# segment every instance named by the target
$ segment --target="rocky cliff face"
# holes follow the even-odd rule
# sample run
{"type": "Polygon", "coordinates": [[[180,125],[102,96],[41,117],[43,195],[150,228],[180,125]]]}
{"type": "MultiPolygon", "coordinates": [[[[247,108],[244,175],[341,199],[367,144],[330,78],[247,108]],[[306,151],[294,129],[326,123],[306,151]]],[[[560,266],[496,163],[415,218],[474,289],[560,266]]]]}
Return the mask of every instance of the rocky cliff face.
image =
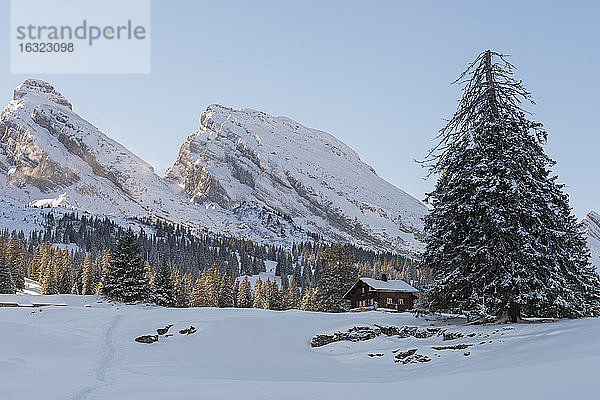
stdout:
{"type": "Polygon", "coordinates": [[[282,216],[304,230],[334,241],[348,241],[380,249],[414,251],[419,248],[415,238],[422,230],[421,217],[426,213],[426,206],[379,177],[371,167],[361,161],[358,155],[346,145],[327,133],[305,127],[285,117],[274,117],[255,110],[235,110],[217,105],[210,105],[202,115],[200,130],[190,136],[182,146],[176,162],[165,174],[165,179],[176,190],[181,190],[195,204],[211,203],[226,210],[237,210],[241,205],[268,210],[282,216]]]}
{"type": "Polygon", "coordinates": [[[587,235],[588,245],[591,251],[591,261],[596,268],[600,274],[600,214],[593,211],[590,211],[583,220],[583,224],[587,235]]]}

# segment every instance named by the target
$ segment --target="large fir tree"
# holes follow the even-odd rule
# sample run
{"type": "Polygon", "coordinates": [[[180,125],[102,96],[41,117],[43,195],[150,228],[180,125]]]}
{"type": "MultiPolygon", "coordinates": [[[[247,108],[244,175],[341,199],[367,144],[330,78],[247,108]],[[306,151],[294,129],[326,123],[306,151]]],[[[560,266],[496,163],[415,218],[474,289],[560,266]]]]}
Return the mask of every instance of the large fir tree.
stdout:
{"type": "Polygon", "coordinates": [[[530,120],[521,106],[523,101],[530,101],[530,93],[513,76],[513,66],[500,54],[488,50],[480,54],[457,81],[463,84],[463,94],[456,112],[439,134],[439,141],[427,158],[431,174],[440,174],[434,192],[427,194],[434,210],[425,218],[426,250],[422,258],[422,265],[432,269],[435,282],[425,296],[431,311],[463,312],[472,317],[505,318],[515,321],[522,315],[571,318],[595,315],[599,312],[600,280],[589,264],[589,254],[585,240],[568,204],[568,197],[550,171],[555,162],[545,154],[543,148],[547,135],[541,124],[530,120]]]}
{"type": "Polygon", "coordinates": [[[125,233],[119,239],[106,269],[106,273],[103,280],[102,291],[109,298],[126,302],[147,301],[149,294],[149,283],[146,274],[146,269],[133,231],[130,229],[125,233]]]}

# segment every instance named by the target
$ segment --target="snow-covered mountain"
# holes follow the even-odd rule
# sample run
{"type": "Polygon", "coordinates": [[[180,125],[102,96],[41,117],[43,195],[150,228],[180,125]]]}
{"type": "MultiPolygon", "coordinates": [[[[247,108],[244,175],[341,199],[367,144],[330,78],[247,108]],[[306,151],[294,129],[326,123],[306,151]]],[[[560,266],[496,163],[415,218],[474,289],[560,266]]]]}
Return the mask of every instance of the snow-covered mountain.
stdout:
{"type": "Polygon", "coordinates": [[[236,110],[211,104],[202,115],[200,129],[185,140],[175,164],[165,173],[165,179],[176,189],[183,190],[195,204],[210,202],[231,211],[243,205],[274,211],[305,230],[335,241],[351,241],[382,249],[414,248],[415,242],[414,234],[422,231],[421,218],[427,210],[423,204],[378,176],[370,166],[364,163],[354,151],[330,134],[306,127],[285,117],[275,117],[250,109],[236,110]]]}
{"type": "Polygon", "coordinates": [[[596,266],[597,271],[600,273],[600,214],[593,211],[590,211],[583,220],[584,228],[587,235],[588,245],[591,251],[591,261],[594,266],[596,266]]]}
{"type": "Polygon", "coordinates": [[[27,80],[15,89],[13,99],[2,113],[0,121],[2,136],[0,143],[0,178],[3,191],[26,203],[38,201],[38,204],[51,204],[53,197],[59,203],[100,213],[120,213],[128,215],[149,215],[179,207],[181,202],[159,176],[155,174],[152,167],[117,142],[109,138],[74,112],[70,103],[48,83],[36,80],[27,80]]]}
{"type": "Polygon", "coordinates": [[[295,241],[304,241],[317,234],[330,241],[347,241],[373,249],[412,252],[418,247],[415,237],[422,230],[421,217],[427,210],[424,205],[376,175],[372,168],[362,162],[356,153],[329,134],[304,127],[288,118],[270,116],[254,110],[235,110],[213,105],[202,114],[200,130],[185,141],[174,165],[168,170],[164,179],[158,176],[151,166],[75,113],[70,102],[48,83],[30,78],[15,89],[13,99],[0,116],[0,195],[6,200],[3,204],[38,207],[65,207],[121,217],[151,217],[182,224],[196,229],[209,230],[259,241],[288,245],[295,241]]]}

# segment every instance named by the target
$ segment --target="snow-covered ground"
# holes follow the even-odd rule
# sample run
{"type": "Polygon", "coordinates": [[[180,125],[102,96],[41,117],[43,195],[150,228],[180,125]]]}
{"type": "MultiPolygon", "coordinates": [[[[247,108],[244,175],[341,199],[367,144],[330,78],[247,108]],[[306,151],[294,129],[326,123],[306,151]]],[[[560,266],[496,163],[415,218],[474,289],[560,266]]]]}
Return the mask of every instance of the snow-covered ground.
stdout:
{"type": "Polygon", "coordinates": [[[598,392],[597,378],[600,367],[600,319],[588,319],[547,323],[471,327],[463,325],[460,320],[427,320],[408,313],[398,314],[375,312],[333,314],[292,311],[279,312],[253,309],[166,309],[154,306],[111,304],[92,296],[56,296],[0,295],[0,302],[20,301],[32,303],[42,297],[45,302],[69,304],[61,307],[23,308],[0,308],[0,398],[8,400],[37,397],[48,399],[318,399],[361,399],[381,396],[417,399],[541,399],[594,398],[598,392]],[[363,342],[338,342],[315,348],[309,345],[315,333],[330,333],[373,324],[401,326],[440,327],[450,332],[462,332],[465,337],[444,341],[440,334],[423,339],[380,336],[363,342]],[[429,363],[394,363],[396,354],[411,349],[432,359],[429,363]],[[134,342],[137,336],[153,333],[168,324],[173,324],[170,337],[163,336],[153,345],[134,342]],[[467,349],[434,350],[433,346],[452,346],[470,343],[467,349]],[[178,331],[191,325],[198,329],[193,335],[182,335],[178,331]]]}

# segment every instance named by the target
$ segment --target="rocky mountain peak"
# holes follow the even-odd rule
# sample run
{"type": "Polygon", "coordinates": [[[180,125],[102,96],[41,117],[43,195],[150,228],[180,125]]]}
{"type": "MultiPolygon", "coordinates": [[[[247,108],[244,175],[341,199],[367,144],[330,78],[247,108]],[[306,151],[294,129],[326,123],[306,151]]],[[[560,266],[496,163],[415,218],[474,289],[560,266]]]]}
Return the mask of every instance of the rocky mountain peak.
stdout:
{"type": "Polygon", "coordinates": [[[423,204],[379,177],[371,167],[362,161],[356,152],[329,133],[307,127],[287,117],[274,116],[252,109],[234,109],[211,104],[202,114],[198,131],[189,136],[181,148],[176,163],[165,173],[165,180],[176,190],[182,191],[191,202],[199,205],[214,204],[226,210],[234,211],[245,205],[274,212],[307,232],[314,233],[332,241],[357,243],[378,249],[412,251],[420,246],[414,235],[423,230],[421,218],[427,210],[423,204]]]}
{"type": "Polygon", "coordinates": [[[55,103],[66,107],[72,109],[71,103],[49,83],[41,80],[33,79],[27,79],[15,88],[13,98],[15,100],[19,100],[28,95],[33,95],[38,96],[55,103]]]}
{"type": "Polygon", "coordinates": [[[584,228],[589,236],[594,238],[600,241],[600,214],[594,211],[590,211],[583,220],[584,228]]]}

